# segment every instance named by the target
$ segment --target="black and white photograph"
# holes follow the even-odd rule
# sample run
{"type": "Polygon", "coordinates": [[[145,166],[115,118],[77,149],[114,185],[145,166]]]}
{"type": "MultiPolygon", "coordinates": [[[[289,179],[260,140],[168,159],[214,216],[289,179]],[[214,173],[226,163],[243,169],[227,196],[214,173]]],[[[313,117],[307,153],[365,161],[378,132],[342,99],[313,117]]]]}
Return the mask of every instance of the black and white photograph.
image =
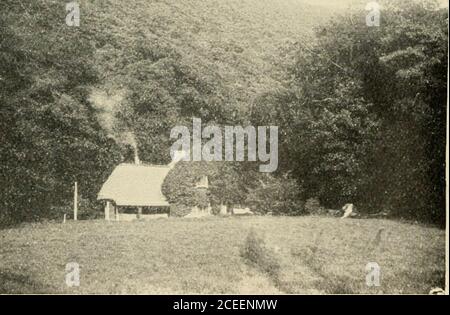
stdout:
{"type": "Polygon", "coordinates": [[[448,0],[0,0],[0,295],[150,295],[175,297],[165,308],[178,311],[279,309],[278,295],[448,295],[448,0]],[[215,303],[200,302],[201,296],[214,296],[215,303]]]}

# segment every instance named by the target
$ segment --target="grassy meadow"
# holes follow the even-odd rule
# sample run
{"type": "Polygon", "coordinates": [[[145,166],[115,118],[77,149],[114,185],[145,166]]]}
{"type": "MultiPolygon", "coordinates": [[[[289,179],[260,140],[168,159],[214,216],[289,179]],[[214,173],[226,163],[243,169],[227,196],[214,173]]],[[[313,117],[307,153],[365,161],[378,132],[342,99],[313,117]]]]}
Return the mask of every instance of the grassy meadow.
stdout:
{"type": "Polygon", "coordinates": [[[432,287],[443,287],[445,276],[445,230],[387,220],[350,219],[346,220],[320,217],[256,217],[215,217],[200,219],[167,219],[127,222],[84,221],[60,223],[25,224],[16,228],[0,230],[0,293],[51,293],[154,294],[223,294],[294,293],[305,294],[346,293],[428,293],[432,287]],[[370,262],[377,262],[381,269],[380,287],[366,286],[366,264],[370,262]],[[80,265],[80,287],[68,287],[65,282],[66,266],[71,261],[80,265]],[[256,240],[248,235],[256,236],[256,240]],[[256,253],[256,259],[251,258],[256,253]]]}

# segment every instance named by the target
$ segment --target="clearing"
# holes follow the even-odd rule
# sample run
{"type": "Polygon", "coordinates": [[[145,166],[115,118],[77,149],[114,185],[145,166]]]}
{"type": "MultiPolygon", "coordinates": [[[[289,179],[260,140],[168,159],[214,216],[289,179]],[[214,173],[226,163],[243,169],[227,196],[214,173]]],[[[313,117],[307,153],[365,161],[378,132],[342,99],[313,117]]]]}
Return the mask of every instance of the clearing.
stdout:
{"type": "Polygon", "coordinates": [[[228,293],[232,294],[269,293],[426,293],[433,287],[443,287],[445,276],[445,231],[436,228],[378,219],[356,219],[340,220],[335,218],[313,217],[255,217],[214,217],[199,219],[162,219],[146,222],[107,222],[98,220],[61,223],[26,224],[17,228],[0,230],[0,293],[70,293],[141,294],[228,293]],[[250,264],[241,255],[241,250],[251,229],[266,242],[264,247],[279,267],[275,273],[265,272],[263,268],[250,264]],[[367,287],[365,266],[370,262],[376,262],[381,268],[380,287],[367,287]],[[66,264],[74,261],[80,265],[80,286],[68,287],[65,282],[66,264]]]}

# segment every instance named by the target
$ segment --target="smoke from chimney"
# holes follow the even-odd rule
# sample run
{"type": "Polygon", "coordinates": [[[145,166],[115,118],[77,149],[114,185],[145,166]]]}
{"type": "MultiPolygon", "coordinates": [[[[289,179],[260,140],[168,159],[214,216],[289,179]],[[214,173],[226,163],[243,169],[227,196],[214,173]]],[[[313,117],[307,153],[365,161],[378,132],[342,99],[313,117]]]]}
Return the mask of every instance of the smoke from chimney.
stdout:
{"type": "Polygon", "coordinates": [[[133,146],[134,154],[134,161],[136,165],[142,164],[141,163],[141,162],[139,158],[138,149],[137,145],[136,144],[133,146]]]}
{"type": "Polygon", "coordinates": [[[133,146],[135,164],[139,164],[141,163],[139,158],[138,149],[136,138],[132,131],[119,131],[116,127],[120,124],[117,120],[117,114],[120,108],[120,105],[124,98],[125,94],[125,90],[116,90],[114,94],[111,94],[104,90],[96,89],[92,89],[89,100],[96,110],[97,119],[102,127],[107,133],[108,137],[112,138],[118,143],[133,146]]]}

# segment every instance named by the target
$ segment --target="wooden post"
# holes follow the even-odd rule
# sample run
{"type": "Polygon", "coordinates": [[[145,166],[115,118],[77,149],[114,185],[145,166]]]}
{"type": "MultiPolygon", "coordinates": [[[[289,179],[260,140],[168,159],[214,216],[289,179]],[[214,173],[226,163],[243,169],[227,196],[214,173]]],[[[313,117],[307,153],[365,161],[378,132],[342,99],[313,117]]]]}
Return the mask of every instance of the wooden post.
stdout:
{"type": "Polygon", "coordinates": [[[110,201],[107,201],[105,207],[105,220],[109,221],[110,219],[110,201]]]}
{"type": "Polygon", "coordinates": [[[142,207],[138,207],[137,210],[137,219],[141,219],[142,215],[142,207]]]}
{"type": "Polygon", "coordinates": [[[117,205],[113,208],[115,208],[115,217],[116,221],[119,221],[119,208],[117,205]]]}
{"type": "Polygon", "coordinates": [[[78,206],[78,189],[77,182],[75,182],[74,191],[74,208],[73,206],[74,214],[74,218],[75,222],[77,220],[78,206]]]}

